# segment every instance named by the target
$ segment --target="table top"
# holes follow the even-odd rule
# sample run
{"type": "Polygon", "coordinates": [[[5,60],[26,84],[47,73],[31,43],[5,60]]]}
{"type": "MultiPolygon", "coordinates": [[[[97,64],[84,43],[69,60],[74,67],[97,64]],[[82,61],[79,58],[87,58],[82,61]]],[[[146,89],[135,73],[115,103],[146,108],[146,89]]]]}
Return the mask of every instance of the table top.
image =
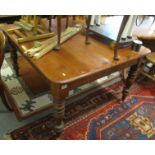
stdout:
{"type": "MultiPolygon", "coordinates": [[[[25,57],[31,64],[36,69],[51,82],[56,83],[65,84],[84,77],[89,77],[89,76],[97,73],[102,71],[106,71],[115,68],[119,69],[120,66],[130,64],[134,61],[150,53],[149,49],[142,46],[139,52],[135,52],[130,49],[119,49],[120,59],[119,61],[113,60],[113,57],[114,53],[112,49],[106,45],[96,39],[92,38],[90,38],[91,44],[86,45],[85,42],[85,36],[81,34],[77,34],[77,35],[73,37],[69,40],[64,43],[61,47],[61,50],[57,52],[53,50],[41,58],[36,60],[32,58],[30,58],[26,56],[25,57]]],[[[18,45],[16,36],[12,33],[7,33],[7,34],[11,40],[17,47],[22,54],[26,50],[33,47],[34,43],[33,41],[31,42],[23,43],[19,44],[18,45]]],[[[10,25],[6,25],[4,30],[6,30],[13,27],[10,25]]]]}

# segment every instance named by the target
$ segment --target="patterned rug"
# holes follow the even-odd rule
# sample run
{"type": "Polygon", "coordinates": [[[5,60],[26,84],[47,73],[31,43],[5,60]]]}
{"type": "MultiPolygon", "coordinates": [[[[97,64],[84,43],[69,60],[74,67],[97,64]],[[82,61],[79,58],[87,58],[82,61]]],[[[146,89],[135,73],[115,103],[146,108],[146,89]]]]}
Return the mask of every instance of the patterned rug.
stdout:
{"type": "MultiPolygon", "coordinates": [[[[124,103],[122,107],[117,100],[118,95],[119,95],[122,88],[122,81],[118,82],[112,85],[97,91],[89,95],[75,103],[69,104],[66,108],[65,125],[65,129],[58,139],[69,140],[79,140],[83,139],[88,140],[114,140],[123,139],[121,140],[129,139],[140,140],[155,139],[155,84],[151,81],[146,79],[136,83],[128,97],[124,103]]],[[[37,121],[27,125],[21,128],[17,129],[10,133],[13,140],[14,139],[55,139],[55,135],[52,129],[53,125],[53,119],[51,115],[49,115],[37,121]]]]}

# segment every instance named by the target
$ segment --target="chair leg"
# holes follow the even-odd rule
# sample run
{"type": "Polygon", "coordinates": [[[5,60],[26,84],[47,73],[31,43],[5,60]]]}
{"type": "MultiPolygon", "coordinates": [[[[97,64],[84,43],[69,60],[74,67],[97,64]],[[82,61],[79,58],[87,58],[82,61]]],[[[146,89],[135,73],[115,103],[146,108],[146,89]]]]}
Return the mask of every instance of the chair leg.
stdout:
{"type": "Polygon", "coordinates": [[[6,99],[3,86],[1,84],[0,87],[0,96],[4,105],[6,108],[6,109],[10,111],[10,112],[13,111],[11,107],[9,105],[6,99]]]}

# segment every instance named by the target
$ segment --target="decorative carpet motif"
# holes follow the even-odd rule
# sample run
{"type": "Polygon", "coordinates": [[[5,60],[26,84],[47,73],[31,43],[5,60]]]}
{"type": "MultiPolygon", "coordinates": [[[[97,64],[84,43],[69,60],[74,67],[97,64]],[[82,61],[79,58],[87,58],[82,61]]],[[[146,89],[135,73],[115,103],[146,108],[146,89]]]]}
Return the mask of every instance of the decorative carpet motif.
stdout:
{"type": "MultiPolygon", "coordinates": [[[[122,139],[124,140],[129,139],[144,140],[151,139],[155,139],[155,84],[151,81],[144,80],[146,81],[137,82],[133,89],[124,103],[121,106],[115,97],[119,94],[119,91],[122,87],[122,82],[118,82],[108,87],[102,89],[93,93],[73,104],[69,104],[66,108],[65,125],[65,129],[58,139],[73,140],[87,139],[92,140],[115,140],[122,139]]],[[[52,129],[53,125],[53,119],[51,115],[49,115],[37,121],[18,129],[11,132],[12,139],[55,139],[55,135],[52,129]]]]}
{"type": "MultiPolygon", "coordinates": [[[[20,115],[22,117],[27,116],[34,113],[42,110],[43,109],[50,107],[52,107],[53,103],[52,94],[51,96],[50,92],[45,92],[41,93],[38,95],[34,95],[29,88],[27,88],[25,83],[24,82],[21,78],[22,77],[16,77],[12,68],[9,64],[7,60],[5,59],[1,70],[2,78],[10,92],[11,92],[12,98],[14,99],[16,106],[15,104],[16,109],[20,115]]],[[[79,87],[74,90],[71,90],[69,93],[69,97],[71,97],[80,93],[83,91],[87,90],[89,88],[94,87],[101,84],[101,85],[108,80],[115,78],[114,82],[119,81],[120,81],[120,78],[119,73],[114,73],[108,77],[104,77],[91,83],[83,85],[84,86],[79,87]]]]}

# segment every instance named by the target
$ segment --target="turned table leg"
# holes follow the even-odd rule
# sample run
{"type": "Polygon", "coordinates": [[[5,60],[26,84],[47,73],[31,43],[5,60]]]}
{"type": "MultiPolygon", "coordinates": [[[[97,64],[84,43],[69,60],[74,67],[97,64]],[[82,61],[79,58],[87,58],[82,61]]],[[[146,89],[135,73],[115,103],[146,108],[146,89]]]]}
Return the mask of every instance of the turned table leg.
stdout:
{"type": "Polygon", "coordinates": [[[59,134],[63,131],[64,125],[64,121],[63,121],[65,113],[65,100],[61,100],[55,99],[52,101],[54,101],[55,115],[54,114],[55,122],[54,129],[57,134],[59,134]]]}
{"type": "Polygon", "coordinates": [[[65,100],[68,95],[68,93],[67,84],[66,86],[65,84],[66,88],[62,88],[64,87],[58,84],[54,84],[52,85],[51,86],[51,92],[53,96],[53,100],[54,108],[55,112],[54,117],[55,120],[54,129],[57,134],[57,135],[61,134],[62,130],[63,132],[64,125],[63,118],[64,120],[65,112],[65,100]]]}
{"type": "Polygon", "coordinates": [[[69,24],[69,16],[67,14],[66,19],[66,30],[68,28],[69,24]]]}
{"type": "Polygon", "coordinates": [[[138,63],[130,67],[130,68],[127,79],[126,80],[125,86],[122,93],[122,101],[124,101],[128,94],[130,90],[130,88],[134,82],[137,76],[139,68],[140,68],[141,61],[138,62],[138,63]]]}
{"type": "Polygon", "coordinates": [[[86,28],[86,38],[85,42],[86,44],[90,44],[89,39],[89,31],[91,18],[91,15],[89,15],[87,20],[86,23],[87,27],[86,28]]]}
{"type": "Polygon", "coordinates": [[[52,15],[49,15],[48,19],[49,21],[49,29],[48,27],[49,32],[52,32],[52,15]]]}
{"type": "Polygon", "coordinates": [[[55,48],[55,50],[60,50],[61,40],[61,16],[59,14],[57,17],[57,36],[58,36],[57,40],[57,44],[55,48]]]}

